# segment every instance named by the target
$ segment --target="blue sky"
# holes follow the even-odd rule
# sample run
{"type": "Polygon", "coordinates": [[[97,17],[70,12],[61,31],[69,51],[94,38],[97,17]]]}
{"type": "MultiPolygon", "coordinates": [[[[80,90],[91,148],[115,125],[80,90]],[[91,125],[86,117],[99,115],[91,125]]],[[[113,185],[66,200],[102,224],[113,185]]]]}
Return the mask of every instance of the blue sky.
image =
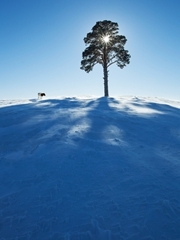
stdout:
{"type": "Polygon", "coordinates": [[[104,92],[103,85],[103,70],[101,65],[96,65],[91,73],[87,73],[79,68],[85,46],[83,39],[96,23],[98,21],[108,20],[119,23],[119,35],[126,35],[127,41],[125,47],[131,55],[131,61],[129,65],[123,69],[121,69],[114,65],[109,68],[109,92],[110,96],[122,96],[126,95],[141,96],[152,96],[180,100],[180,0],[113,0],[109,1],[105,0],[78,1],[70,0],[0,0],[0,99],[36,98],[38,92],[45,92],[47,97],[92,95],[99,96],[103,96],[104,92]]]}

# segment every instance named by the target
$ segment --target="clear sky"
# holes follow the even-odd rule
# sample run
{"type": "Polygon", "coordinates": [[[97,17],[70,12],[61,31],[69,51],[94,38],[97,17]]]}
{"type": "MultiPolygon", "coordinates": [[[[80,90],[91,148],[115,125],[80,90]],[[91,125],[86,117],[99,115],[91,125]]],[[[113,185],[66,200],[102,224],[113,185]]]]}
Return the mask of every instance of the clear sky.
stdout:
{"type": "Polygon", "coordinates": [[[47,97],[92,95],[97,96],[103,96],[104,92],[103,77],[103,70],[101,65],[96,65],[91,73],[87,73],[79,68],[85,46],[83,39],[96,23],[98,21],[108,20],[119,23],[119,34],[126,36],[127,40],[125,47],[131,55],[131,62],[123,70],[114,65],[109,68],[109,93],[111,97],[129,95],[138,96],[152,96],[180,100],[180,0],[89,0],[0,0],[0,99],[36,98],[38,92],[45,92],[47,97]]]}

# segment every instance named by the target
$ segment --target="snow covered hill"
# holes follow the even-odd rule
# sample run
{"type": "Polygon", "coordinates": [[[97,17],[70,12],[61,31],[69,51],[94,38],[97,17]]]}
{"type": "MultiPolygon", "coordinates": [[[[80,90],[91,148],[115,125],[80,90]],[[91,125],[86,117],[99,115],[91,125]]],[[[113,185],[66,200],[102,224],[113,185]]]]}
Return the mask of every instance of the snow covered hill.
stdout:
{"type": "Polygon", "coordinates": [[[37,100],[0,100],[0,240],[126,240],[180,240],[180,102],[160,99],[129,97],[105,98],[85,97],[65,98],[37,100]]]}

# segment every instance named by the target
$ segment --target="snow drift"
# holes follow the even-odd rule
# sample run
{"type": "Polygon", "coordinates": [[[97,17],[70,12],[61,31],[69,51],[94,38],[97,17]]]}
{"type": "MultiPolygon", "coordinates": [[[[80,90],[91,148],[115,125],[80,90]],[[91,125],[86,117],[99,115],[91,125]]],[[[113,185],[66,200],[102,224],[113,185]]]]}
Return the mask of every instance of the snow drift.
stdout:
{"type": "Polygon", "coordinates": [[[112,98],[79,97],[73,98],[64,98],[37,100],[33,99],[27,100],[0,100],[0,107],[0,239],[7,240],[28,240],[32,239],[55,240],[139,240],[180,240],[180,102],[153,98],[122,97],[112,98]]]}

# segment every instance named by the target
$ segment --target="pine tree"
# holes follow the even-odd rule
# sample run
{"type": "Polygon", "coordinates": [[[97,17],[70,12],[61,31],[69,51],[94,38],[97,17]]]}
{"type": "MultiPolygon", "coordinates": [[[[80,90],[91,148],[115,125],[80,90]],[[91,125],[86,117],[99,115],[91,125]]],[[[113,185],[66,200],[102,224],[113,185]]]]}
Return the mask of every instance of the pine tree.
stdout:
{"type": "Polygon", "coordinates": [[[99,63],[103,66],[104,82],[104,96],[109,97],[108,84],[108,69],[112,64],[116,63],[118,67],[123,68],[130,63],[130,58],[131,56],[127,53],[129,52],[123,48],[127,40],[125,36],[118,35],[119,28],[117,23],[106,20],[103,21],[98,21],[92,29],[92,32],[88,33],[84,40],[84,41],[87,46],[82,55],[83,60],[81,62],[81,69],[86,71],[88,73],[92,70],[95,65],[99,63]]]}

